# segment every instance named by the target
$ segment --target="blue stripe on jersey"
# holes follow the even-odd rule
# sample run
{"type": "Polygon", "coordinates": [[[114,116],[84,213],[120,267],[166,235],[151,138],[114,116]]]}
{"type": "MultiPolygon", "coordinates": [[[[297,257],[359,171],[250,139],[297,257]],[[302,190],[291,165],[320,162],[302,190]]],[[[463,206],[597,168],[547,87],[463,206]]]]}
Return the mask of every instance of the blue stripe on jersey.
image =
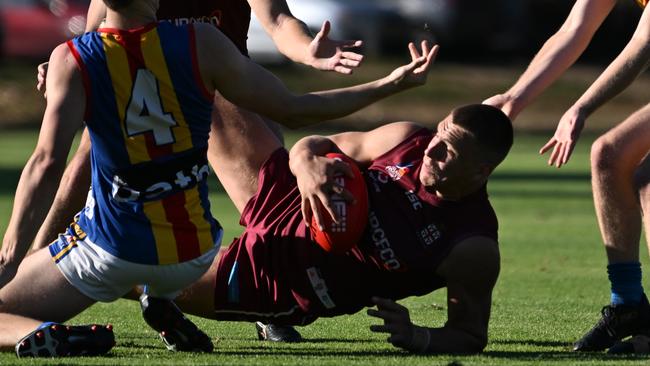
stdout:
{"type": "MultiPolygon", "coordinates": [[[[193,61],[192,56],[193,49],[188,41],[189,37],[189,27],[184,27],[185,32],[179,32],[176,27],[169,22],[163,22],[159,25],[158,30],[162,45],[163,53],[167,61],[167,65],[172,82],[177,93],[177,97],[186,120],[211,120],[212,104],[205,104],[206,99],[198,85],[191,66],[193,61]],[[184,57],[177,57],[181,55],[184,57]],[[197,107],[197,105],[204,108],[197,107]]],[[[210,125],[200,124],[192,124],[188,126],[192,132],[192,142],[195,147],[207,147],[207,140],[203,138],[210,133],[210,125]]]]}

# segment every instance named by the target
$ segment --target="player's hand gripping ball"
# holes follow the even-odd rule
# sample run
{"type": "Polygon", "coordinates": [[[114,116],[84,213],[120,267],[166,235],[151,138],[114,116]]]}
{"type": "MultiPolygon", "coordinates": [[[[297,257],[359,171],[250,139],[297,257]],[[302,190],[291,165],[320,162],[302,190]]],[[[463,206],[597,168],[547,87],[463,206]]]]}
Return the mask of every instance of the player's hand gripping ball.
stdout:
{"type": "Polygon", "coordinates": [[[337,254],[342,254],[346,252],[356,245],[361,238],[368,219],[368,197],[367,188],[362,174],[360,170],[352,159],[343,154],[337,153],[328,153],[326,156],[330,158],[338,159],[349,164],[355,177],[351,178],[346,175],[341,174],[334,177],[336,184],[348,190],[356,199],[356,203],[348,202],[337,193],[332,193],[332,201],[333,209],[339,216],[339,222],[335,222],[328,214],[324,215],[323,231],[319,230],[318,226],[315,220],[315,216],[312,216],[312,221],[310,226],[312,237],[325,251],[337,254]]]}

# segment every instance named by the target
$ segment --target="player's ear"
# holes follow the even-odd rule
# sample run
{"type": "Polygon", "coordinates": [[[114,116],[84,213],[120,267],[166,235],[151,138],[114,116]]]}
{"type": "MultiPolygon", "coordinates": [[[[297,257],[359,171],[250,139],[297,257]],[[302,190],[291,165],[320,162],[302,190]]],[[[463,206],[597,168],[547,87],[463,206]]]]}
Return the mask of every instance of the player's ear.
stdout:
{"type": "Polygon", "coordinates": [[[475,179],[478,181],[487,180],[487,179],[490,175],[494,169],[493,167],[487,164],[481,163],[483,164],[480,164],[477,171],[476,170],[475,179]]]}
{"type": "Polygon", "coordinates": [[[494,167],[491,166],[486,164],[482,164],[479,170],[481,174],[485,176],[486,178],[493,172],[494,168],[494,167]]]}

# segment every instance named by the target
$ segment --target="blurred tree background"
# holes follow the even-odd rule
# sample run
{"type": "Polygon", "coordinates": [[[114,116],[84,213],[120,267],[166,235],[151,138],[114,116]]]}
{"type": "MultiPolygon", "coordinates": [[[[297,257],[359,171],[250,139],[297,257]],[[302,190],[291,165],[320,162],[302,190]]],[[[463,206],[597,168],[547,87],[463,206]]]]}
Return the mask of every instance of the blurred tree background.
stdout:
{"type": "MultiPolygon", "coordinates": [[[[382,76],[396,66],[408,61],[406,41],[428,39],[441,44],[441,51],[426,86],[395,96],[342,120],[321,124],[319,128],[344,128],[366,129],[381,123],[398,120],[437,121],[456,105],[479,102],[506,89],[514,83],[534,54],[548,37],[561,25],[574,2],[557,0],[327,0],[287,0],[295,15],[316,31],[324,19],[333,20],[332,38],[365,39],[366,47],[361,51],[367,55],[363,66],[351,77],[316,71],[290,64],[275,52],[256,20],[252,20],[249,35],[249,46],[252,58],[266,66],[288,84],[293,91],[300,92],[348,85],[382,76]]],[[[46,60],[50,49],[63,40],[82,30],[88,0],[0,0],[0,129],[39,127],[45,103],[43,96],[35,90],[37,65],[46,60]]],[[[576,66],[518,118],[516,128],[528,131],[552,130],[564,111],[586,88],[627,43],[642,11],[632,0],[620,2],[605,22],[576,66]]],[[[648,102],[650,80],[647,73],[630,88],[591,117],[586,129],[602,130],[619,121],[633,110],[648,102]]]]}

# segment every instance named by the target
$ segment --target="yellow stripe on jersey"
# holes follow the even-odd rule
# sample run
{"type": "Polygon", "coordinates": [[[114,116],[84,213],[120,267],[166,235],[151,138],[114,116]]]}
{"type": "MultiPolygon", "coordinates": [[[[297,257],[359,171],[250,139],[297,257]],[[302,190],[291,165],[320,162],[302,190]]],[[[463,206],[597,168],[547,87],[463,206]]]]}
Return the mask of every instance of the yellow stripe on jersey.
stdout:
{"type": "Polygon", "coordinates": [[[649,0],[636,0],[637,4],[643,8],[645,8],[645,6],[647,6],[649,0]]]}
{"type": "Polygon", "coordinates": [[[185,191],[185,196],[186,202],[185,207],[188,213],[197,213],[192,217],[189,218],[196,227],[198,240],[200,248],[200,252],[202,255],[214,247],[214,239],[212,236],[210,221],[209,223],[204,216],[205,211],[201,203],[198,190],[195,186],[195,188],[185,191]]]}
{"type": "Polygon", "coordinates": [[[159,264],[171,264],[179,262],[177,250],[177,243],[173,231],[172,225],[166,220],[166,213],[161,200],[155,200],[157,201],[145,202],[143,205],[143,209],[147,217],[151,222],[152,233],[154,237],[156,246],[159,264]]]}
{"type": "Polygon", "coordinates": [[[162,49],[158,33],[156,27],[150,31],[141,35],[141,44],[142,52],[146,68],[150,70],[155,75],[158,80],[161,100],[164,111],[172,114],[178,126],[173,129],[175,141],[172,148],[174,153],[188,150],[193,147],[192,142],[191,133],[185,120],[173,85],[162,49]]]}
{"type": "Polygon", "coordinates": [[[133,84],[128,58],[125,49],[118,43],[116,39],[119,35],[104,33],[101,34],[104,47],[108,68],[115,93],[115,97],[120,121],[120,127],[125,137],[125,142],[131,165],[151,160],[146,145],[145,139],[143,135],[137,135],[132,137],[128,137],[124,124],[126,110],[132,94],[133,84]]]}

